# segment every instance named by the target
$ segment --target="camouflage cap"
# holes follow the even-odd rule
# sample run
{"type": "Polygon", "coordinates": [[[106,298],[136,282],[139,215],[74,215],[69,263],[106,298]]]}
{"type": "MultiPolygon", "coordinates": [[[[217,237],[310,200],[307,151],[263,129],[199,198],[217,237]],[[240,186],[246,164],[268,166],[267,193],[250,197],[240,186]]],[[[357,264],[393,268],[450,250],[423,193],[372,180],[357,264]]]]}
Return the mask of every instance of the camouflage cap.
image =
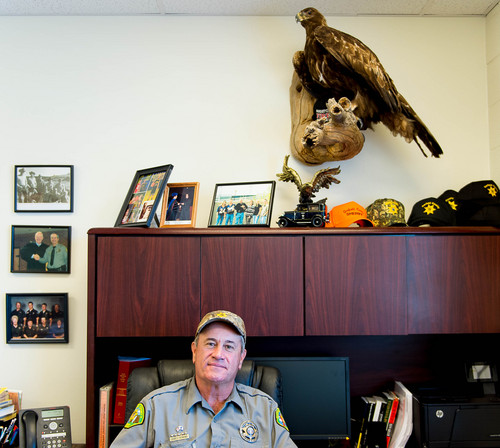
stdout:
{"type": "Polygon", "coordinates": [[[218,310],[207,313],[200,322],[196,331],[195,337],[208,325],[214,322],[218,321],[227,323],[232,325],[243,338],[246,344],[246,332],[245,325],[243,319],[239,316],[231,312],[222,310],[218,310]]]}
{"type": "Polygon", "coordinates": [[[378,227],[401,226],[406,226],[404,205],[400,202],[394,199],[388,198],[378,199],[367,207],[367,217],[378,227]]]}

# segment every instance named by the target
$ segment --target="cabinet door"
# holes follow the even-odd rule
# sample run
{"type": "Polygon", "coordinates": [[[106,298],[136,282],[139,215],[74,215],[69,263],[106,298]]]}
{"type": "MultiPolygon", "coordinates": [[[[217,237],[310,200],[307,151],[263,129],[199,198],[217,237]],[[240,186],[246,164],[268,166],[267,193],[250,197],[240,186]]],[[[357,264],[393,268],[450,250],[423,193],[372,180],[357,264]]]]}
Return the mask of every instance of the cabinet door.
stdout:
{"type": "Polygon", "coordinates": [[[97,336],[129,337],[134,336],[192,336],[199,321],[200,313],[200,237],[191,237],[112,236],[98,238],[97,249],[97,291],[96,318],[97,336]]]}
{"type": "Polygon", "coordinates": [[[408,269],[409,333],[500,333],[500,236],[484,235],[431,235],[429,236],[409,237],[408,247],[409,261],[408,269]]]}
{"type": "Polygon", "coordinates": [[[244,319],[250,336],[292,336],[303,335],[303,280],[302,237],[203,237],[202,242],[202,279],[201,304],[202,314],[217,309],[225,309],[239,314],[244,319]]]}
{"type": "Polygon", "coordinates": [[[313,236],[305,238],[306,335],[391,335],[406,334],[406,253],[404,236],[343,236],[313,236]]]}

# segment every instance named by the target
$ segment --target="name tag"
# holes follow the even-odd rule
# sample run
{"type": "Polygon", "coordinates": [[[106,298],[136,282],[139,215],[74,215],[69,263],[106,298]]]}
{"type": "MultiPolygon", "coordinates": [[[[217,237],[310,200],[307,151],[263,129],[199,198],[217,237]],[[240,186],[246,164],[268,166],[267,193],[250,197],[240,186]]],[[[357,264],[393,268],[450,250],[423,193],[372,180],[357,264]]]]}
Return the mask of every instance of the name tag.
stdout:
{"type": "Polygon", "coordinates": [[[185,432],[181,432],[181,433],[169,435],[169,441],[172,442],[189,439],[189,434],[185,432]]]}

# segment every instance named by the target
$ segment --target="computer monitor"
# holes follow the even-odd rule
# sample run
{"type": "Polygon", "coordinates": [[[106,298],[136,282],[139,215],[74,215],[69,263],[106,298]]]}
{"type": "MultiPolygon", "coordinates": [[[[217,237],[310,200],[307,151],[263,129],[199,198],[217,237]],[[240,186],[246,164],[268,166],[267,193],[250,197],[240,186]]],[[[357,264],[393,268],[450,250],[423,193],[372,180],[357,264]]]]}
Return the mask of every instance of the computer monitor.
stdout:
{"type": "Polygon", "coordinates": [[[250,358],[258,364],[272,366],[279,369],[282,375],[283,395],[282,412],[293,440],[345,439],[350,438],[350,394],[349,371],[349,359],[344,357],[263,357],[261,358],[250,358]]]}

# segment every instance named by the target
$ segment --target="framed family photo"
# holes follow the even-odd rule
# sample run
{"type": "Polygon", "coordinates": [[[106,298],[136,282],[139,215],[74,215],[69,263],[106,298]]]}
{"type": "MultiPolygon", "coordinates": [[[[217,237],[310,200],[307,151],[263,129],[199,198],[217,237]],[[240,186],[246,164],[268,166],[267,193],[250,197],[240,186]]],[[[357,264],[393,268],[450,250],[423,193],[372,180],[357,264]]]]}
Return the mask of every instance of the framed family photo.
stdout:
{"type": "Polygon", "coordinates": [[[15,185],[14,212],[73,212],[73,165],[15,165],[15,185]]]}
{"type": "Polygon", "coordinates": [[[169,164],[161,166],[137,171],[128,192],[117,219],[115,223],[115,227],[125,227],[129,226],[150,227],[156,215],[156,211],[161,199],[169,177],[174,166],[169,164]]]}
{"type": "Polygon", "coordinates": [[[215,188],[208,227],[220,226],[247,226],[251,227],[260,226],[270,226],[275,187],[275,181],[262,181],[258,182],[223,184],[217,184],[215,188]]]}
{"type": "Polygon", "coordinates": [[[195,227],[196,215],[198,198],[199,186],[197,181],[192,183],[172,183],[167,185],[164,193],[159,227],[195,227]]]}
{"type": "Polygon", "coordinates": [[[12,226],[11,263],[11,272],[16,273],[56,273],[63,274],[70,273],[71,247],[71,226],[12,226]]]}
{"type": "Polygon", "coordinates": [[[68,343],[69,339],[68,326],[68,293],[50,293],[48,294],[6,294],[6,315],[7,319],[6,326],[6,342],[11,344],[20,343],[68,343]]]}

